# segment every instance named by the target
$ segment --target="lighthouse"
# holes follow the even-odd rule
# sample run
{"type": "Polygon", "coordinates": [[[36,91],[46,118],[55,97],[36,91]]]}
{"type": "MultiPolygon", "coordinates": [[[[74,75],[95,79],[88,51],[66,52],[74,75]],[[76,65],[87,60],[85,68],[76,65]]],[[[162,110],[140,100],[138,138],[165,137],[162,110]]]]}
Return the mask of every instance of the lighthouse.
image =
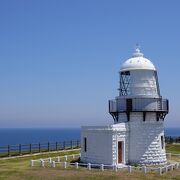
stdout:
{"type": "Polygon", "coordinates": [[[86,126],[81,129],[81,158],[82,162],[122,166],[126,164],[131,164],[135,163],[143,165],[161,165],[166,164],[166,156],[164,134],[164,120],[169,110],[169,104],[167,99],[163,99],[160,92],[157,71],[152,62],[143,55],[138,47],[136,47],[131,57],[122,64],[119,73],[120,81],[118,92],[119,90],[119,95],[112,100],[109,100],[109,113],[113,116],[114,124],[106,126],[86,126]]]}

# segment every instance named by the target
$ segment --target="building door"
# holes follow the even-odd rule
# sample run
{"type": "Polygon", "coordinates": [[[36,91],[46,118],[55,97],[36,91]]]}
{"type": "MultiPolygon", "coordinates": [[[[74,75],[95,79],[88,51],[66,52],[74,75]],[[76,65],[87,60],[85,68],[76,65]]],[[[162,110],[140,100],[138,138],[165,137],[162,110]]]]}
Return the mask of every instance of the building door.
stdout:
{"type": "Polygon", "coordinates": [[[118,141],[118,163],[122,163],[122,151],[123,153],[122,148],[122,141],[118,141]]]}

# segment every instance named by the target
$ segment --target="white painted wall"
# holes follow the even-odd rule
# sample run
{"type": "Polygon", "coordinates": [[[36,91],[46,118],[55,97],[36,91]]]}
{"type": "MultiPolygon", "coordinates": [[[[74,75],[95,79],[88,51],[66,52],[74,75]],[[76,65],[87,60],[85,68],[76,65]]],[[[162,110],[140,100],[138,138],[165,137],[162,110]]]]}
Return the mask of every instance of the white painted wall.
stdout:
{"type": "Polygon", "coordinates": [[[156,80],[154,71],[150,70],[132,70],[134,71],[130,71],[131,80],[130,87],[132,95],[139,95],[154,96],[158,96],[156,80]]]}
{"type": "Polygon", "coordinates": [[[166,158],[165,149],[166,148],[162,149],[161,144],[161,135],[164,136],[164,128],[163,124],[164,124],[162,120],[156,121],[156,114],[154,113],[147,113],[146,117],[146,121],[143,121],[143,117],[142,113],[138,112],[140,113],[131,113],[130,117],[129,126],[129,155],[129,162],[133,163],[135,162],[143,164],[166,164],[166,158]]]}
{"type": "Polygon", "coordinates": [[[100,127],[82,127],[81,132],[81,161],[86,162],[84,163],[110,164],[111,166],[112,162],[112,133],[111,129],[108,128],[108,126],[100,127]],[[87,150],[85,153],[84,148],[84,137],[88,138],[87,139],[87,150]]]}
{"type": "Polygon", "coordinates": [[[118,141],[123,141],[123,148],[125,156],[124,156],[123,160],[124,164],[129,161],[128,160],[128,124],[126,123],[122,123],[120,124],[108,126],[94,127],[82,127],[81,132],[81,161],[88,163],[88,162],[92,163],[103,164],[113,165],[118,163],[118,150],[117,152],[118,141]],[[84,151],[84,137],[88,138],[87,139],[87,152],[84,151]]]}

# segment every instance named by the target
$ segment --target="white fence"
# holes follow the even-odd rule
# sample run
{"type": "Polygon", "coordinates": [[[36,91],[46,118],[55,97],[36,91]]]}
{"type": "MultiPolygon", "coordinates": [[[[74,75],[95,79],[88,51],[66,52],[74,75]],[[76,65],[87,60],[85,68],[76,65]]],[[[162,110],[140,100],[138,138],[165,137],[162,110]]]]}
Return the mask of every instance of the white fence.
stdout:
{"type": "Polygon", "coordinates": [[[166,155],[169,161],[170,160],[171,160],[172,157],[175,157],[180,158],[180,154],[167,153],[166,154],[166,155]]]}
{"type": "MultiPolygon", "coordinates": [[[[52,168],[58,167],[62,167],[65,169],[69,167],[74,167],[77,169],[80,167],[84,167],[88,169],[88,170],[92,170],[93,168],[98,169],[102,170],[100,171],[109,170],[118,171],[123,168],[123,169],[127,169],[128,172],[131,173],[138,170],[144,173],[145,174],[149,172],[155,172],[159,174],[160,175],[169,171],[174,171],[172,170],[180,168],[180,162],[172,162],[168,165],[163,166],[159,167],[155,167],[139,166],[138,167],[132,166],[126,166],[120,167],[117,165],[110,165],[100,164],[82,163],[77,162],[71,163],[73,162],[66,162],[69,160],[75,160],[75,159],[80,157],[80,154],[71,154],[73,155],[68,155],[55,157],[51,157],[43,159],[33,160],[30,161],[30,165],[31,167],[36,166],[44,167],[47,166],[54,167],[52,168]]],[[[168,156],[177,156],[179,159],[180,155],[180,154],[175,154],[167,153],[168,156]]]]}
{"type": "Polygon", "coordinates": [[[62,156],[52,157],[41,159],[34,160],[30,160],[30,165],[31,167],[36,166],[40,166],[44,167],[46,163],[47,164],[50,165],[54,162],[56,163],[60,163],[68,161],[68,159],[72,158],[73,159],[78,158],[76,157],[80,157],[80,154],[73,154],[69,155],[66,155],[62,156]]]}

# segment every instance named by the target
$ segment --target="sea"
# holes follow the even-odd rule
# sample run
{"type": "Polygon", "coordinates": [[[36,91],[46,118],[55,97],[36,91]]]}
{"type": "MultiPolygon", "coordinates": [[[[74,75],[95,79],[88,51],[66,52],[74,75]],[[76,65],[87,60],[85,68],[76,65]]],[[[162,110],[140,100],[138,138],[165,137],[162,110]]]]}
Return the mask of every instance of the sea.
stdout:
{"type": "MultiPolygon", "coordinates": [[[[79,140],[80,138],[80,128],[0,128],[0,146],[11,145],[22,144],[39,143],[54,142],[58,141],[59,142],[64,141],[75,140],[79,140]]],[[[180,136],[180,128],[165,128],[165,136],[171,136],[176,137],[180,136]]]]}

